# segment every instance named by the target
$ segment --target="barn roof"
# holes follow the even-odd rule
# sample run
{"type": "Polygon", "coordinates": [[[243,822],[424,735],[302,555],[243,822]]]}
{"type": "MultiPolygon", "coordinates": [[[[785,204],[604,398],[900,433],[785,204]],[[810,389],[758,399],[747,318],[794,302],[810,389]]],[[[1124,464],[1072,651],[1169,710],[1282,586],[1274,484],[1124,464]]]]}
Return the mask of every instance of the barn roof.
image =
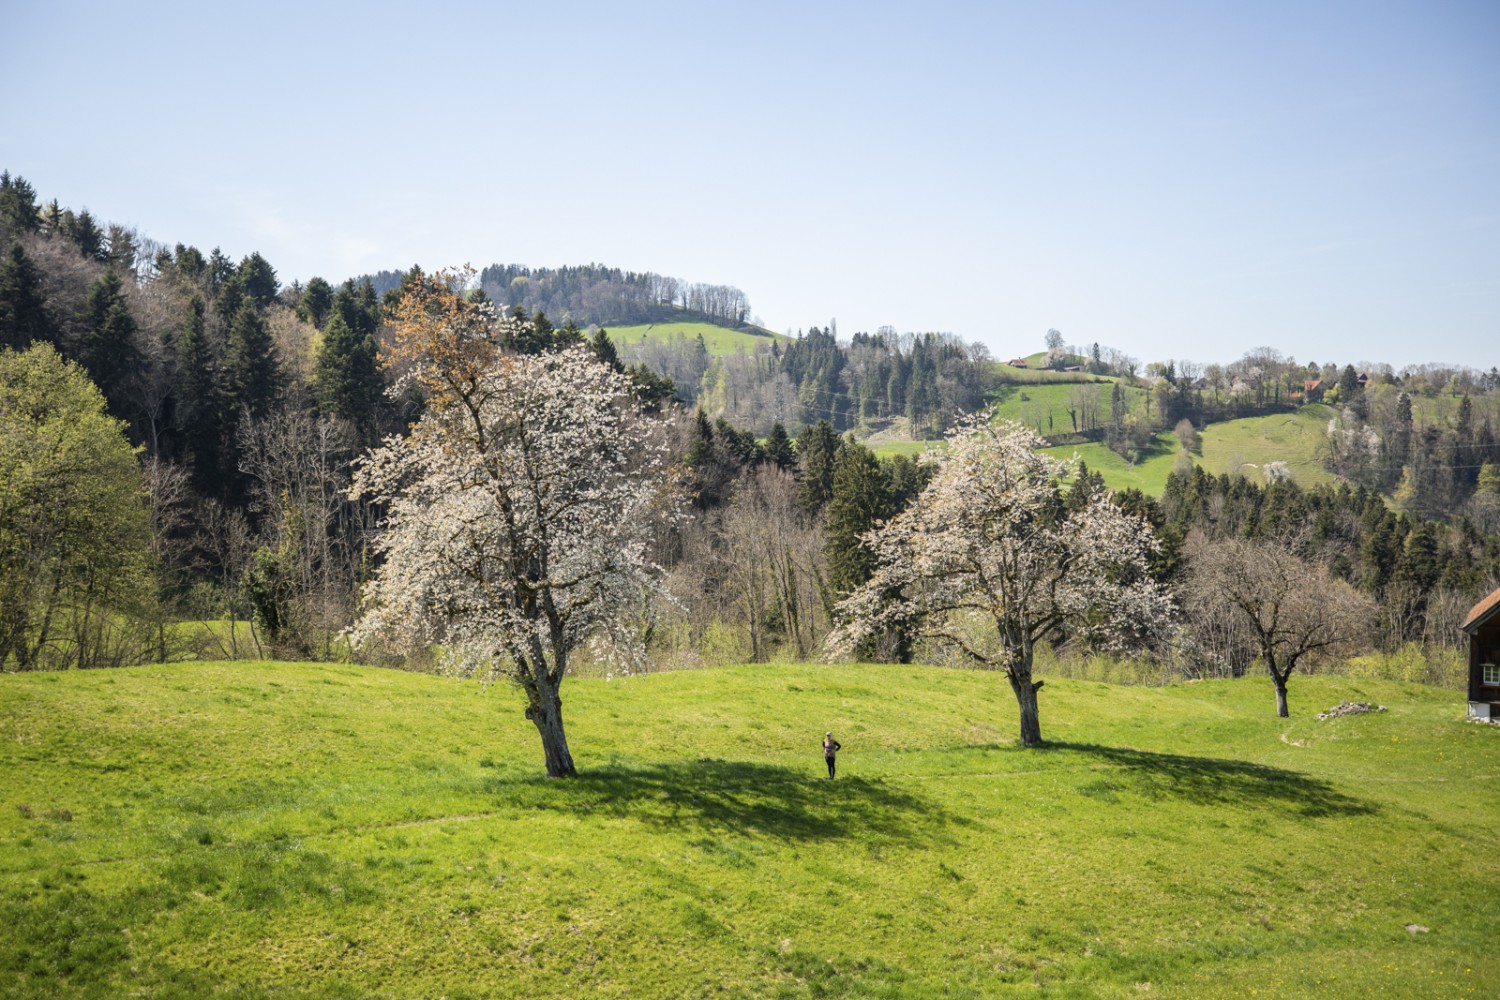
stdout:
{"type": "Polygon", "coordinates": [[[1481,625],[1500,613],[1500,587],[1480,601],[1470,610],[1461,627],[1464,632],[1471,633],[1481,625]]]}

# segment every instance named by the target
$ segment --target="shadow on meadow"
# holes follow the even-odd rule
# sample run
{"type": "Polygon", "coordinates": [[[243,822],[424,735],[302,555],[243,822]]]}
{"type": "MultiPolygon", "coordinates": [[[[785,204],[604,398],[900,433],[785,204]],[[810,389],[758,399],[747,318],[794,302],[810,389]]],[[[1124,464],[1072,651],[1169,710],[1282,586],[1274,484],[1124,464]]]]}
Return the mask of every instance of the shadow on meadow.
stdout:
{"type": "Polygon", "coordinates": [[[653,824],[760,833],[787,840],[834,840],[853,836],[929,841],[947,825],[967,823],[927,799],[890,787],[882,782],[855,777],[830,780],[812,777],[803,771],[755,762],[703,759],[631,765],[615,764],[590,769],[564,781],[535,778],[516,780],[494,779],[485,790],[503,795],[517,807],[627,817],[653,824]]]}
{"type": "Polygon", "coordinates": [[[1047,749],[1092,757],[1129,772],[1132,790],[1152,798],[1180,798],[1197,804],[1257,805],[1281,805],[1308,817],[1370,815],[1378,810],[1375,806],[1336,790],[1329,782],[1298,772],[1244,761],[1180,755],[1090,744],[1060,742],[1047,744],[1047,749]]]}

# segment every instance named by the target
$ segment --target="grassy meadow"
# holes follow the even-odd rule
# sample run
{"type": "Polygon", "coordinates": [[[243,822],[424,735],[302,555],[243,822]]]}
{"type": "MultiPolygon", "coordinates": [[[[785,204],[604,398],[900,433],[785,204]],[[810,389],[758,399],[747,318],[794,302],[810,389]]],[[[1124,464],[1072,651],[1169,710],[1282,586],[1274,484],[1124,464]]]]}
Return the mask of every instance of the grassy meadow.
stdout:
{"type": "MultiPolygon", "coordinates": [[[[1263,482],[1262,467],[1272,461],[1285,461],[1295,482],[1305,487],[1336,482],[1336,477],[1322,466],[1319,449],[1333,410],[1317,403],[1288,413],[1238,419],[1210,424],[1200,432],[1201,446],[1191,459],[1213,474],[1241,474],[1256,482],[1263,482]]],[[[1089,469],[1100,473],[1111,490],[1135,488],[1160,497],[1182,449],[1174,433],[1158,433],[1151,448],[1132,464],[1100,442],[1044,448],[1045,452],[1060,458],[1076,455],[1088,463],[1089,469]]],[[[1014,419],[1050,411],[1053,425],[1063,432],[1072,425],[1065,407],[1074,385],[1014,387],[998,402],[998,415],[1014,419]]],[[[882,458],[896,454],[917,455],[942,443],[931,441],[883,441],[872,448],[882,458]]],[[[1108,389],[1103,397],[1104,418],[1108,415],[1108,389]]]]}
{"type": "Polygon", "coordinates": [[[617,347],[637,346],[644,341],[671,341],[675,339],[690,341],[699,335],[703,336],[708,354],[718,356],[740,353],[753,354],[757,349],[777,341],[786,342],[787,337],[754,327],[732,329],[705,322],[672,322],[607,328],[610,337],[617,347]]]}
{"type": "Polygon", "coordinates": [[[1454,692],[1393,682],[1295,677],[1290,721],[1275,718],[1264,678],[1147,688],[1053,679],[1042,692],[1044,749],[1017,749],[1014,700],[999,676],[910,666],[761,666],[569,682],[564,695],[579,779],[545,781],[535,734],[512,691],[359,666],[242,662],[0,677],[0,764],[6,777],[0,823],[0,991],[4,996],[307,997],[959,997],[1494,996],[1490,970],[1481,963],[1500,915],[1500,875],[1489,861],[1500,849],[1500,730],[1465,723],[1454,692]],[[1383,702],[1389,712],[1318,722],[1312,715],[1346,698],[1383,702]],[[845,743],[838,781],[826,781],[817,743],[828,728],[845,743]]]}

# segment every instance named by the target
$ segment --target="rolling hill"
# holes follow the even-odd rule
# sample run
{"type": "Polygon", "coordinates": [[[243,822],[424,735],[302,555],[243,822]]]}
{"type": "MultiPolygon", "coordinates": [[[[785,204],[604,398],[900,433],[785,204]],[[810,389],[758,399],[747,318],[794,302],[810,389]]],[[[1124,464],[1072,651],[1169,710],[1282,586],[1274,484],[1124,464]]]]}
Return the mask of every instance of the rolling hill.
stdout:
{"type": "Polygon", "coordinates": [[[566,698],[579,779],[544,781],[535,736],[513,693],[402,672],[353,666],[244,662],[0,677],[0,765],[7,777],[0,832],[0,992],[12,997],[102,996],[957,997],[1474,996],[1492,994],[1481,958],[1494,933],[1500,877],[1485,860],[1500,850],[1500,807],[1486,790],[1500,778],[1500,730],[1464,723],[1458,694],[1399,683],[1310,677],[1293,680],[1291,720],[1276,719],[1263,677],[1145,689],[1053,678],[1043,694],[1044,749],[1015,747],[1015,705],[1001,677],[912,666],[763,666],[569,682],[566,698]],[[1389,712],[1317,722],[1312,713],[1346,698],[1384,702],[1389,712]],[[818,740],[830,728],[845,745],[838,781],[822,779],[818,740]]]}
{"type": "Polygon", "coordinates": [[[709,355],[720,356],[739,352],[752,353],[758,348],[774,342],[786,342],[790,338],[755,327],[730,328],[704,322],[671,322],[665,323],[606,327],[617,348],[623,350],[640,345],[644,340],[669,342],[677,338],[690,341],[702,335],[709,355]]]}

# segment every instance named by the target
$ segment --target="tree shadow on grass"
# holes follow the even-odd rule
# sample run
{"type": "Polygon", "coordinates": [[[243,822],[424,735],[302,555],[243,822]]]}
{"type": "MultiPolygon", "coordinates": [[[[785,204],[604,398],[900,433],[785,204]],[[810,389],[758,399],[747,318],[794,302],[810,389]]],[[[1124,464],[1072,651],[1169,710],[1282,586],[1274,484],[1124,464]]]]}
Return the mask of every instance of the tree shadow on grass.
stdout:
{"type": "Polygon", "coordinates": [[[969,822],[949,814],[931,800],[891,787],[882,781],[853,777],[830,780],[811,777],[801,770],[755,762],[703,759],[691,761],[609,765],[590,769],[564,781],[533,778],[517,780],[493,779],[486,788],[520,807],[590,815],[618,816],[656,825],[761,834],[787,840],[825,841],[852,837],[929,842],[941,838],[944,827],[969,822]]]}
{"type": "Polygon", "coordinates": [[[1152,752],[1091,744],[1059,742],[1046,744],[1046,748],[1095,757],[1132,773],[1133,789],[1153,799],[1178,798],[1199,804],[1274,805],[1288,807],[1307,817],[1371,815],[1378,811],[1378,807],[1339,791],[1328,782],[1294,771],[1243,761],[1152,752]]]}

